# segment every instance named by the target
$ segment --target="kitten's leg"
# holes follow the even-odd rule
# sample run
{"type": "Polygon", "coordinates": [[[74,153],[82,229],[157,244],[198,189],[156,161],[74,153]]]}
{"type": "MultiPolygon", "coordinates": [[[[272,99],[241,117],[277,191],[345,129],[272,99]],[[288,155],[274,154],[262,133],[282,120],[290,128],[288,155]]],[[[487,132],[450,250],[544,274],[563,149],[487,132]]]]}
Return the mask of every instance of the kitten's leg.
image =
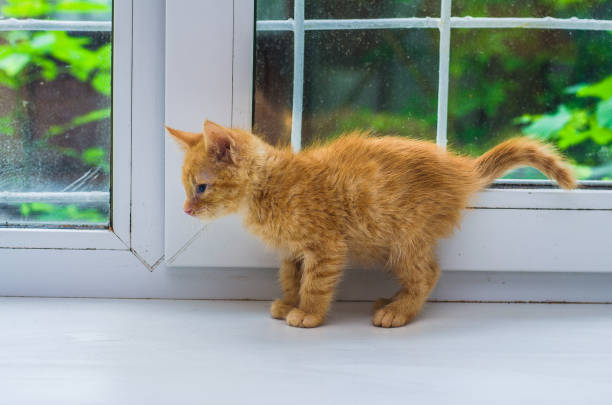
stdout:
{"type": "Polygon", "coordinates": [[[300,297],[299,307],[291,310],[286,318],[287,323],[292,326],[299,327],[316,327],[322,323],[329,307],[336,286],[341,276],[344,263],[344,259],[343,255],[320,257],[313,255],[306,255],[303,264],[303,271],[299,293],[300,297]]]}
{"type": "Polygon", "coordinates": [[[288,313],[299,304],[299,293],[302,262],[292,258],[284,258],[281,264],[279,272],[279,279],[283,293],[283,298],[275,300],[270,307],[270,312],[272,317],[278,319],[285,319],[288,313]]]}
{"type": "Polygon", "coordinates": [[[393,300],[386,298],[378,298],[374,303],[373,308],[373,312],[375,312],[388,304],[393,300]]]}
{"type": "Polygon", "coordinates": [[[399,279],[402,287],[389,302],[382,299],[375,303],[375,310],[373,321],[373,325],[387,328],[403,326],[414,318],[420,310],[437,281],[439,274],[439,268],[434,256],[433,251],[426,256],[420,255],[409,262],[408,260],[398,265],[394,268],[394,272],[399,279]]]}

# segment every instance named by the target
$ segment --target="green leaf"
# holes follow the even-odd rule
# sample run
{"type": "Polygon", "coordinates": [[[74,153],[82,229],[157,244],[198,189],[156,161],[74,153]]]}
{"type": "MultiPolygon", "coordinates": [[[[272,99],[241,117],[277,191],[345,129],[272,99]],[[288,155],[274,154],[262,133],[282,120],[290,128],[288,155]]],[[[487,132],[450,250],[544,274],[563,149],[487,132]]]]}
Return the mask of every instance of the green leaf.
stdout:
{"type": "Polygon", "coordinates": [[[3,6],[1,10],[3,15],[7,17],[24,18],[33,18],[45,15],[52,11],[52,7],[47,0],[6,0],[7,5],[3,6]]]}
{"type": "Polygon", "coordinates": [[[605,79],[597,83],[583,87],[575,93],[579,97],[597,97],[604,100],[612,97],[612,76],[610,76],[605,79]]]}
{"type": "Polygon", "coordinates": [[[581,143],[588,139],[590,135],[590,131],[577,131],[574,129],[570,129],[566,131],[564,130],[561,131],[559,139],[557,142],[558,147],[561,149],[567,149],[567,148],[581,143]]]}
{"type": "Polygon", "coordinates": [[[111,96],[111,73],[101,72],[95,75],[92,81],[92,86],[99,92],[107,96],[111,96]]]}
{"type": "Polygon", "coordinates": [[[9,136],[13,136],[15,132],[14,125],[14,119],[12,115],[8,115],[6,116],[0,117],[0,134],[8,135],[9,136]]]}
{"type": "Polygon", "coordinates": [[[535,116],[528,114],[524,114],[521,116],[513,119],[513,122],[515,125],[528,124],[532,122],[537,119],[537,116],[535,116]]]}
{"type": "Polygon", "coordinates": [[[105,160],[106,152],[104,149],[97,147],[93,147],[85,150],[82,154],[82,158],[84,162],[93,166],[99,165],[103,161],[105,160]]]}
{"type": "Polygon", "coordinates": [[[590,113],[585,110],[578,109],[572,111],[572,115],[570,120],[564,127],[554,134],[554,137],[557,138],[557,144],[561,149],[565,149],[571,146],[579,144],[586,140],[590,137],[588,130],[590,127],[590,113]]]}
{"type": "Polygon", "coordinates": [[[24,217],[26,218],[30,216],[31,210],[30,204],[26,203],[20,205],[20,214],[24,217]]]}
{"type": "Polygon", "coordinates": [[[110,71],[112,64],[112,45],[109,43],[98,48],[96,52],[96,56],[98,60],[98,64],[97,65],[98,69],[110,71]]]}
{"type": "Polygon", "coordinates": [[[41,68],[41,74],[45,80],[50,81],[54,80],[58,74],[58,67],[52,60],[42,57],[36,57],[33,59],[33,63],[41,68]]]}
{"type": "Polygon", "coordinates": [[[548,138],[553,134],[560,130],[568,123],[572,116],[571,111],[567,109],[564,105],[560,105],[556,113],[547,115],[543,115],[534,120],[531,124],[523,129],[523,133],[529,134],[543,138],[548,138]]]}
{"type": "Polygon", "coordinates": [[[98,3],[93,3],[90,1],[62,0],[56,7],[56,11],[69,12],[75,12],[79,13],[86,12],[103,12],[110,11],[110,8],[108,4],[98,3]]]}
{"type": "Polygon", "coordinates": [[[46,138],[52,137],[58,135],[67,131],[74,128],[96,121],[102,120],[110,117],[111,112],[111,108],[103,108],[105,109],[94,110],[87,113],[83,115],[75,117],[70,123],[62,125],[54,125],[50,126],[45,137],[46,138]]]}
{"type": "Polygon", "coordinates": [[[109,172],[110,170],[109,160],[107,158],[107,153],[105,149],[100,147],[93,147],[89,148],[82,152],[82,156],[81,158],[84,163],[92,166],[96,166],[102,168],[105,172],[109,172]]]}
{"type": "Polygon", "coordinates": [[[32,203],[31,204],[31,210],[35,213],[48,213],[53,211],[55,207],[51,204],[38,202],[34,202],[32,203]]]}
{"type": "Polygon", "coordinates": [[[585,83],[581,83],[579,84],[573,85],[569,87],[567,87],[564,91],[565,94],[575,94],[582,89],[587,86],[589,85],[585,83]]]}
{"type": "Polygon", "coordinates": [[[596,109],[596,114],[597,122],[599,126],[607,128],[612,129],[612,97],[607,100],[598,103],[596,109]]]}
{"type": "Polygon", "coordinates": [[[56,41],[57,37],[56,38],[55,32],[43,32],[35,34],[30,42],[30,45],[33,49],[43,51],[49,51],[53,45],[56,41]]]}
{"type": "Polygon", "coordinates": [[[17,53],[12,53],[0,59],[0,67],[9,77],[13,77],[17,75],[31,60],[31,56],[27,54],[17,53]]]}
{"type": "Polygon", "coordinates": [[[600,145],[606,145],[612,141],[612,130],[606,128],[599,125],[596,117],[592,116],[589,122],[590,126],[588,133],[591,139],[595,142],[600,145]]]}
{"type": "Polygon", "coordinates": [[[608,145],[612,140],[612,130],[604,128],[598,126],[594,126],[589,132],[591,139],[600,145],[608,145]]]}
{"type": "Polygon", "coordinates": [[[84,47],[92,41],[87,37],[75,37],[68,35],[66,32],[58,31],[55,32],[56,40],[52,45],[50,52],[53,57],[69,65],[70,74],[82,81],[87,81],[92,71],[97,68],[98,60],[96,56],[96,52],[84,47]]]}
{"type": "Polygon", "coordinates": [[[103,108],[105,109],[94,110],[89,112],[85,114],[74,118],[72,122],[73,126],[79,126],[87,124],[96,121],[108,118],[110,118],[111,108],[103,108]]]}
{"type": "Polygon", "coordinates": [[[20,205],[20,212],[23,217],[31,217],[38,221],[57,222],[72,221],[70,222],[78,221],[96,223],[104,223],[108,222],[108,217],[106,213],[93,209],[81,209],[76,205],[72,204],[64,206],[44,203],[25,203],[20,205]]]}

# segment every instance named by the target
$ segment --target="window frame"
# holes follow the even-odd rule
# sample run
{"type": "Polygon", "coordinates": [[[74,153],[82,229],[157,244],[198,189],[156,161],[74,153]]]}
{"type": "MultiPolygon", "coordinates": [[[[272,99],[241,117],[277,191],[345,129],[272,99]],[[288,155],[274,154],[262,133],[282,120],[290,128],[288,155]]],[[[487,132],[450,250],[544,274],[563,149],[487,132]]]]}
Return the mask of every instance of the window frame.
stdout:
{"type": "MultiPolygon", "coordinates": [[[[47,230],[24,230],[23,245],[10,248],[0,248],[0,296],[33,296],[202,299],[254,299],[267,300],[277,297],[280,291],[276,282],[278,263],[273,254],[259,249],[259,245],[247,239],[245,248],[238,251],[219,250],[224,243],[241,244],[243,234],[218,233],[227,223],[240,229],[240,223],[235,217],[203,228],[195,220],[182,230],[183,221],[192,221],[182,211],[183,192],[177,177],[166,169],[180,170],[182,155],[164,133],[164,102],[194,103],[185,121],[167,122],[188,129],[199,130],[203,116],[208,114],[205,102],[218,100],[215,94],[202,95],[196,82],[192,101],[187,93],[177,100],[165,97],[164,90],[165,61],[165,18],[168,4],[163,0],[131,0],[127,11],[131,24],[125,32],[131,32],[130,83],[132,98],[130,108],[131,171],[121,174],[130,178],[130,220],[129,249],[111,250],[98,246],[88,247],[92,237],[85,238],[81,248],[43,248],[33,248],[35,235],[47,230]],[[175,228],[187,242],[177,246],[178,254],[174,257],[163,255],[177,253],[164,249],[164,209],[178,213],[175,228]],[[240,260],[234,265],[203,264],[195,261],[210,253],[219,255],[216,260],[237,256],[240,260]],[[178,194],[164,187],[164,175],[168,184],[178,185],[178,194]],[[212,244],[203,250],[200,238],[212,244]]],[[[610,255],[601,254],[608,247],[602,242],[591,247],[579,237],[568,262],[565,249],[570,234],[563,229],[564,209],[533,209],[494,210],[488,209],[468,210],[462,229],[471,240],[470,246],[461,245],[462,237],[443,242],[460,245],[443,248],[441,262],[444,270],[459,270],[468,266],[470,271],[445,271],[431,299],[444,300],[612,302],[610,255]],[[526,230],[535,234],[531,238],[537,243],[525,254],[515,245],[511,255],[534,264],[518,270],[516,262],[499,263],[493,260],[499,251],[486,252],[486,258],[475,265],[468,257],[481,256],[488,228],[503,228],[508,241],[526,230]],[[529,257],[544,244],[553,245],[549,255],[556,255],[556,268],[529,257]],[[538,233],[546,229],[546,221],[558,227],[551,232],[566,239],[541,241],[538,233]],[[493,221],[478,215],[493,212],[506,213],[506,218],[493,221]],[[518,222],[516,214],[527,215],[518,222]]],[[[232,14],[210,17],[216,22],[209,28],[216,32],[215,24],[234,24],[229,34],[233,52],[222,62],[203,58],[211,49],[199,42],[186,63],[207,63],[220,72],[230,69],[233,77],[229,87],[233,100],[224,119],[240,127],[250,122],[252,85],[252,52],[253,27],[242,19],[253,13],[252,0],[234,0],[232,14]]],[[[347,271],[337,299],[368,300],[393,294],[398,287],[381,272],[355,269],[347,271]]],[[[580,229],[597,228],[600,239],[609,241],[612,211],[603,197],[583,198],[598,210],[570,210],[580,229]]],[[[217,6],[218,0],[185,0],[171,4],[194,8],[201,7],[193,18],[198,18],[217,6]]],[[[533,200],[527,194],[532,190],[521,190],[523,204],[533,200]]],[[[180,17],[168,21],[168,32],[180,17]]],[[[0,234],[0,245],[6,244],[5,234],[0,234]]],[[[554,195],[558,190],[539,190],[554,195]]],[[[551,202],[542,201],[542,207],[552,206],[551,202]]],[[[505,196],[497,202],[508,204],[505,196]]],[[[494,240],[489,243],[501,250],[494,240]]],[[[77,232],[73,244],[79,243],[77,232]]],[[[65,237],[64,231],[54,237],[65,237]]]]}
{"type": "MultiPolygon", "coordinates": [[[[441,241],[439,251],[442,268],[447,270],[536,271],[612,271],[612,256],[600,260],[592,259],[593,255],[606,250],[605,238],[612,226],[612,191],[606,186],[575,191],[561,190],[539,182],[529,182],[525,188],[513,188],[517,183],[504,181],[476,195],[470,204],[460,229],[451,239],[441,241]],[[497,243],[502,240],[520,251],[529,251],[532,255],[538,248],[546,258],[535,260],[531,256],[517,260],[511,249],[500,250],[497,243]],[[559,225],[571,217],[573,228],[559,229],[559,225]],[[567,239],[567,234],[581,236],[567,239]],[[513,241],[501,236],[512,235],[513,241]]],[[[497,28],[612,29],[612,21],[547,18],[493,18],[451,17],[451,1],[441,0],[441,17],[376,19],[372,20],[304,20],[304,0],[296,0],[293,19],[256,22],[256,29],[298,31],[297,40],[302,43],[294,47],[294,92],[293,115],[292,146],[299,150],[300,134],[301,98],[303,94],[303,32],[312,29],[360,29],[395,28],[438,29],[440,33],[440,60],[437,143],[444,148],[446,144],[448,105],[448,75],[451,30],[459,28],[497,28]]],[[[165,248],[168,265],[178,267],[226,267],[268,268],[276,265],[278,257],[245,232],[236,217],[225,218],[203,225],[181,213],[183,191],[179,181],[182,154],[171,141],[166,140],[166,221],[165,248]],[[229,255],[225,252],[232,244],[241,246],[240,250],[229,255]]],[[[173,93],[170,84],[175,76],[187,81],[207,81],[185,71],[167,55],[166,121],[172,126],[199,132],[204,117],[249,130],[253,87],[254,0],[233,0],[232,103],[229,114],[218,116],[210,102],[201,98],[195,90],[185,88],[179,97],[173,93]],[[179,102],[190,105],[191,112],[175,113],[171,107],[179,102]]],[[[179,41],[172,33],[181,17],[167,21],[167,46],[170,51],[179,46],[179,41]]],[[[173,14],[194,5],[167,5],[173,14]]],[[[180,38],[180,46],[188,49],[190,38],[183,34],[180,38]]],[[[228,60],[218,63],[219,72],[228,71],[228,60]]],[[[206,23],[196,30],[200,38],[205,37],[206,23]]]]}
{"type": "MultiPolygon", "coordinates": [[[[49,281],[48,274],[62,274],[67,277],[58,276],[63,283],[88,273],[82,265],[75,267],[85,257],[96,257],[97,262],[90,262],[86,269],[104,272],[102,265],[124,268],[130,263],[137,263],[136,269],[148,272],[163,262],[163,222],[150,220],[156,217],[161,219],[163,208],[163,170],[159,163],[163,158],[163,103],[164,33],[158,26],[164,22],[164,0],[113,0],[113,43],[111,181],[111,219],[109,229],[75,227],[49,228],[0,228],[0,251],[2,274],[9,282],[5,294],[11,295],[11,282],[23,272],[32,269],[43,280],[49,281]],[[48,263],[52,272],[45,268],[48,263]]],[[[70,29],[81,23],[47,21],[40,25],[40,29],[70,29]]],[[[77,291],[83,288],[96,292],[97,286],[88,286],[83,279],[83,284],[68,282],[77,291]]],[[[36,290],[37,283],[30,279],[32,291],[36,290]]],[[[29,291],[27,286],[20,284],[20,288],[29,291]]],[[[11,19],[10,23],[20,23],[11,19]]],[[[96,21],[95,26],[103,25],[96,21]]]]}
{"type": "MultiPolygon", "coordinates": [[[[113,5],[112,44],[112,119],[111,142],[112,164],[110,188],[110,226],[104,229],[90,229],[78,227],[45,228],[13,227],[0,228],[0,248],[81,249],[130,250],[130,176],[123,176],[118,174],[131,172],[131,122],[132,92],[131,79],[132,69],[131,65],[132,53],[132,1],[115,0],[113,5]]],[[[108,25],[102,22],[17,20],[6,20],[8,28],[24,30],[66,30],[71,31],[82,30],[95,31],[108,25]]]]}

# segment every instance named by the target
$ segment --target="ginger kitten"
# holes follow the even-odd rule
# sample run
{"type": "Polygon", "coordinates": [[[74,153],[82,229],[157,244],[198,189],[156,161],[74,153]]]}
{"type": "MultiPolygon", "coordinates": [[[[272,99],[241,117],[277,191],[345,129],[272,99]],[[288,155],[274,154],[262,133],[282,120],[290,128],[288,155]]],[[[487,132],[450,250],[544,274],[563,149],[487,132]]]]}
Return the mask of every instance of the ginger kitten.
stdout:
{"type": "Polygon", "coordinates": [[[357,133],[346,135],[325,146],[315,147],[296,153],[287,148],[276,149],[251,133],[205,121],[202,134],[166,128],[186,151],[182,179],[186,194],[184,209],[187,214],[203,219],[211,219],[237,212],[242,215],[246,228],[283,254],[279,277],[284,297],[273,302],[270,310],[272,316],[296,327],[316,327],[323,322],[334,292],[348,258],[366,264],[381,264],[396,276],[402,287],[391,299],[380,299],[375,303],[373,324],[382,327],[396,327],[404,325],[415,317],[438,280],[440,271],[435,256],[437,239],[449,236],[458,224],[469,197],[512,168],[524,165],[535,167],[567,189],[576,188],[576,181],[561,157],[545,144],[526,138],[515,138],[502,143],[476,159],[456,155],[428,142],[395,137],[376,138],[357,133]]]}

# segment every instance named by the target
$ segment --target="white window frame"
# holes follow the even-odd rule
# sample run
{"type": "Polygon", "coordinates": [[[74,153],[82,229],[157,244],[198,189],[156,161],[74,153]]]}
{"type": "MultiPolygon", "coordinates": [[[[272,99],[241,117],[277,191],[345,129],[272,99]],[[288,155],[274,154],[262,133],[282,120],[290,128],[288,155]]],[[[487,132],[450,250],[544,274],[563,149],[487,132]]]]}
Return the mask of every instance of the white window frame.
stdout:
{"type": "MultiPolygon", "coordinates": [[[[131,128],[131,13],[132,1],[116,1],[114,7],[113,61],[112,118],[112,149],[111,210],[110,214],[112,223],[108,229],[0,228],[0,248],[40,248],[130,250],[130,178],[115,174],[130,172],[131,146],[130,138],[131,128]]],[[[8,19],[0,21],[0,31],[19,30],[37,30],[96,31],[108,32],[113,29],[111,22],[25,20],[8,19]]],[[[94,199],[109,201],[107,193],[84,193],[1,193],[0,199],[7,202],[14,198],[22,201],[68,201],[94,199]]]]}
{"type": "MultiPolygon", "coordinates": [[[[0,248],[51,248],[129,250],[129,178],[118,176],[112,176],[111,187],[114,191],[111,196],[111,210],[112,226],[108,229],[54,229],[0,228],[0,248]]],[[[131,57],[131,39],[118,42],[117,38],[131,37],[131,33],[128,29],[132,22],[123,20],[131,17],[131,13],[126,12],[132,8],[130,2],[118,2],[115,6],[115,14],[116,24],[113,45],[113,113],[112,117],[113,173],[129,172],[131,148],[129,136],[130,131],[131,77],[129,61],[131,57]]],[[[9,19],[0,21],[0,30],[55,30],[78,31],[111,31],[112,27],[110,22],[22,20],[9,19]]],[[[28,195],[15,195],[15,193],[4,193],[3,200],[15,199],[33,201],[72,201],[76,198],[80,201],[92,198],[108,201],[108,193],[22,193],[28,195]]]]}
{"type": "MultiPolygon", "coordinates": [[[[0,295],[48,295],[53,288],[48,287],[54,282],[64,283],[78,295],[83,295],[81,289],[108,291],[108,286],[89,284],[86,277],[91,277],[91,272],[103,272],[111,266],[136,268],[147,272],[161,263],[163,256],[162,238],[163,226],[162,221],[151,221],[152,216],[161,218],[163,208],[161,180],[163,173],[159,163],[163,158],[163,46],[164,38],[158,27],[163,22],[164,0],[113,0],[113,23],[107,22],[58,21],[8,19],[0,21],[0,30],[39,30],[108,31],[113,30],[112,122],[111,221],[108,229],[70,227],[54,228],[0,228],[0,295]]],[[[108,200],[108,192],[91,193],[3,193],[0,197],[5,200],[29,199],[41,201],[108,200]]],[[[108,283],[119,282],[111,276],[108,283]]],[[[68,289],[67,296],[72,295],[68,289]]]]}
{"type": "MultiPolygon", "coordinates": [[[[184,129],[199,131],[204,117],[248,128],[251,118],[253,23],[253,0],[233,0],[230,9],[217,0],[115,0],[115,45],[126,50],[121,73],[115,72],[115,87],[120,76],[124,77],[123,84],[116,92],[130,92],[132,100],[114,110],[131,117],[114,129],[113,137],[122,132],[129,141],[113,139],[115,153],[120,142],[130,150],[127,171],[120,171],[113,165],[113,182],[120,174],[128,185],[123,204],[128,231],[113,236],[117,222],[113,216],[113,231],[53,230],[28,229],[0,232],[0,296],[51,296],[74,297],[247,299],[271,299],[278,296],[276,257],[240,230],[238,218],[227,218],[204,227],[182,213],[183,192],[179,177],[182,154],[165,134],[162,126],[164,122],[184,129]],[[92,234],[105,233],[111,239],[123,240],[117,248],[99,243],[92,234]],[[191,72],[198,77],[174,75],[177,65],[196,65],[191,72]],[[164,93],[164,72],[168,75],[164,93]],[[202,257],[211,261],[202,265],[202,257]]],[[[610,255],[601,255],[606,241],[593,246],[580,240],[568,262],[562,248],[573,242],[570,230],[592,231],[588,227],[599,229],[599,237],[609,239],[612,207],[605,195],[588,190],[560,199],[557,190],[516,190],[511,194],[523,193],[524,208],[492,210],[499,203],[482,192],[478,199],[488,208],[469,210],[458,237],[445,241],[441,249],[442,268],[467,271],[446,271],[431,298],[445,300],[511,300],[612,302],[610,255]],[[497,254],[508,260],[507,250],[526,230],[531,236],[527,251],[516,251],[505,264],[490,260],[497,254]],[[505,229],[500,244],[482,237],[490,227],[505,229]],[[586,209],[566,209],[567,198],[573,198],[586,209]],[[548,247],[552,262],[537,250],[548,247]],[[530,193],[538,194],[536,210],[530,193]],[[489,248],[484,261],[474,262],[489,248]]],[[[382,273],[354,269],[348,271],[338,294],[338,299],[372,299],[393,294],[397,286],[382,273]]],[[[515,249],[524,249],[525,245],[515,244],[515,249]]]]}
{"type": "MultiPolygon", "coordinates": [[[[534,188],[508,189],[491,188],[479,193],[472,201],[459,231],[450,239],[441,241],[439,252],[442,268],[446,270],[548,271],[612,271],[612,255],[601,255],[608,248],[607,237],[612,231],[612,189],[587,189],[576,191],[542,188],[538,182],[531,182],[534,188]],[[523,254],[516,254],[512,247],[523,254]]],[[[254,5],[252,0],[234,0],[233,5],[229,2],[208,9],[204,2],[185,1],[168,5],[167,35],[166,120],[169,125],[198,132],[205,117],[225,124],[250,129],[253,77],[253,19],[254,5]],[[215,52],[216,63],[212,64],[204,56],[192,58],[193,66],[187,67],[178,61],[186,59],[186,49],[206,45],[206,40],[218,45],[224,40],[226,56],[215,52]],[[233,32],[211,31],[214,19],[223,19],[224,14],[233,13],[233,32]],[[195,7],[202,10],[198,15],[210,15],[209,19],[195,28],[186,13],[195,7]],[[225,83],[224,98],[217,94],[221,82],[225,83]],[[234,54],[227,53],[229,46],[233,46],[234,54]],[[232,100],[227,100],[231,88],[232,100]],[[204,96],[215,94],[213,99],[204,96]]],[[[294,31],[293,116],[291,142],[294,149],[300,149],[304,56],[304,33],[309,30],[402,28],[421,29],[438,29],[440,34],[437,144],[446,147],[448,104],[448,75],[451,30],[455,28],[482,28],[612,30],[612,21],[547,18],[489,18],[451,17],[451,0],[441,0],[441,17],[334,20],[304,20],[304,0],[294,0],[294,19],[257,22],[255,28],[260,31],[294,31]]],[[[166,225],[165,248],[168,264],[177,267],[188,266],[270,268],[279,259],[241,228],[239,217],[229,217],[204,225],[182,214],[183,189],[179,180],[182,154],[171,140],[166,140],[166,225]],[[227,255],[231,245],[242,247],[227,255]]]]}

